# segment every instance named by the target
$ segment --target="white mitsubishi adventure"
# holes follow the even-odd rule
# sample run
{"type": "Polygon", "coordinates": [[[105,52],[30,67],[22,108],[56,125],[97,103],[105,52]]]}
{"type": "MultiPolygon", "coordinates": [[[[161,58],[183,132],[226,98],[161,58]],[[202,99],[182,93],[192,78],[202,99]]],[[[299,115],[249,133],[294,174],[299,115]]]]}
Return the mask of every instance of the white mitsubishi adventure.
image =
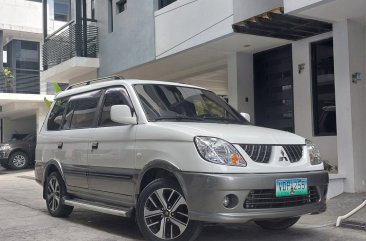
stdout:
{"type": "Polygon", "coordinates": [[[143,236],[148,240],[155,241],[169,240],[176,241],[194,240],[198,235],[203,223],[243,223],[251,221],[266,229],[285,229],[295,224],[301,215],[322,213],[326,210],[326,197],[329,178],[324,169],[318,149],[309,141],[291,133],[254,126],[241,114],[212,92],[198,87],[174,83],[139,80],[94,80],[72,86],[57,95],[37,140],[35,173],[36,179],[43,187],[43,194],[49,213],[56,217],[70,216],[74,206],[121,216],[135,218],[143,236]]]}

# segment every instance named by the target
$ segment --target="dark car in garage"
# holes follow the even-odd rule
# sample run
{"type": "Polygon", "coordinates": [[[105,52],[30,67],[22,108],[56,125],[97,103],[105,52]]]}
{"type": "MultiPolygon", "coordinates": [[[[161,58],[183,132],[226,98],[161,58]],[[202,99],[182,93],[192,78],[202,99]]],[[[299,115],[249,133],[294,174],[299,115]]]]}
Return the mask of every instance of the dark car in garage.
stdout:
{"type": "Polygon", "coordinates": [[[11,138],[7,142],[0,144],[0,163],[4,168],[9,169],[18,170],[26,168],[34,164],[35,151],[36,143],[36,134],[13,134],[11,138]]]}

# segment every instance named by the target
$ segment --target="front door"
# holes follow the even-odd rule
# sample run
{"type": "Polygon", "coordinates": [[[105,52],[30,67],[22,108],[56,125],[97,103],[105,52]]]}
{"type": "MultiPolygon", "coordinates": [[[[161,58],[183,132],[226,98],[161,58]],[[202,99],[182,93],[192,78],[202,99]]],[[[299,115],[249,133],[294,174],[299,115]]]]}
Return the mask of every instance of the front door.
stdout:
{"type": "Polygon", "coordinates": [[[287,45],[281,47],[258,53],[254,55],[254,78],[255,100],[255,124],[259,126],[294,132],[294,115],[293,92],[292,50],[292,45],[287,45]]]}

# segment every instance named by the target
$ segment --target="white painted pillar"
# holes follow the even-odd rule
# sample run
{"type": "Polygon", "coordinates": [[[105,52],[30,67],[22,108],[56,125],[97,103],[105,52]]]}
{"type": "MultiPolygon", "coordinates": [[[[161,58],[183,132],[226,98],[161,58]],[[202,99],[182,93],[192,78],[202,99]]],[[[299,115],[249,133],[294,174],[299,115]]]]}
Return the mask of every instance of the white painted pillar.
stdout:
{"type": "Polygon", "coordinates": [[[240,112],[245,112],[251,114],[251,122],[255,123],[254,122],[254,89],[253,66],[253,55],[244,53],[236,53],[229,56],[227,64],[228,70],[228,91],[229,103],[240,112]]]}
{"type": "Polygon", "coordinates": [[[36,122],[37,132],[38,134],[41,129],[45,120],[49,110],[46,104],[41,103],[38,108],[36,114],[36,122]]]}
{"type": "Polygon", "coordinates": [[[366,129],[365,125],[366,121],[366,89],[365,85],[366,81],[365,64],[365,28],[358,24],[349,20],[344,21],[333,24],[334,44],[335,84],[337,119],[338,151],[338,155],[339,173],[346,175],[345,188],[345,192],[355,192],[366,191],[366,129]],[[356,72],[361,72],[363,79],[357,83],[352,83],[352,74],[356,72]]]}

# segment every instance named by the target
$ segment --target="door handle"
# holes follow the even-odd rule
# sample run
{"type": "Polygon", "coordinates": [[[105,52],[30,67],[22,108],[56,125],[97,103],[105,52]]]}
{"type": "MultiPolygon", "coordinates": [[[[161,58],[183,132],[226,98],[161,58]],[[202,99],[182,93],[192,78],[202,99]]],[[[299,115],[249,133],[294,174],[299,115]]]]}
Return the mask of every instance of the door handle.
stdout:
{"type": "Polygon", "coordinates": [[[92,145],[92,150],[94,150],[98,149],[99,143],[97,142],[93,142],[92,145]]]}
{"type": "Polygon", "coordinates": [[[63,142],[59,142],[61,143],[58,143],[58,149],[62,149],[63,147],[63,142]]]}

